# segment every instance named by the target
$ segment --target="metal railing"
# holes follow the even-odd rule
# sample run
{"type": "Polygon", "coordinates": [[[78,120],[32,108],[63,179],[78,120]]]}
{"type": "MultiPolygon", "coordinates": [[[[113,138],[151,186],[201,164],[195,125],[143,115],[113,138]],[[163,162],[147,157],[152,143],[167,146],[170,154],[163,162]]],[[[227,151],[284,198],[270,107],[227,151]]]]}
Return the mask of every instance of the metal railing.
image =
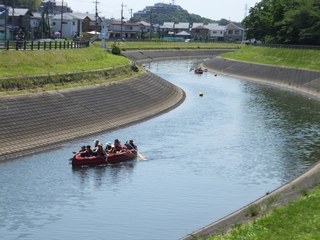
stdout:
{"type": "Polygon", "coordinates": [[[61,41],[49,40],[39,40],[37,41],[0,41],[0,50],[41,50],[62,49],[74,49],[85,48],[89,46],[89,42],[88,40],[84,41],[69,41],[65,40],[61,41]]]}

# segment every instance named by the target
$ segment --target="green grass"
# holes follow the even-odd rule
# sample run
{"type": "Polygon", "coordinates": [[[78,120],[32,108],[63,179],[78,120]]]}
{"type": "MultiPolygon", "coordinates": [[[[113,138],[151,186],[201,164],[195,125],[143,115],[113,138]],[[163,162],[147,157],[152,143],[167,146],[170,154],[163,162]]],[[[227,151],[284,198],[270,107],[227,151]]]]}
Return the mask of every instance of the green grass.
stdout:
{"type": "Polygon", "coordinates": [[[259,218],[248,224],[237,224],[229,233],[213,237],[203,238],[198,239],[215,240],[236,240],[240,239],[243,240],[262,239],[279,240],[288,239],[292,240],[315,239],[320,239],[319,235],[320,231],[320,186],[299,199],[288,203],[284,206],[273,209],[270,214],[259,218]]]}
{"type": "Polygon", "coordinates": [[[92,70],[99,69],[110,68],[130,63],[130,60],[124,57],[114,55],[100,48],[89,46],[91,47],[80,49],[59,50],[37,51],[20,51],[12,50],[8,51],[4,50],[0,50],[0,78],[10,77],[33,76],[33,75],[54,74],[92,70]]]}
{"type": "Polygon", "coordinates": [[[234,52],[230,52],[219,55],[221,56],[230,59],[255,63],[259,63],[272,65],[293,67],[294,68],[302,68],[316,70],[320,70],[320,50],[291,49],[285,48],[274,48],[264,47],[248,46],[244,45],[238,50],[234,52]]]}
{"type": "MultiPolygon", "coordinates": [[[[242,46],[240,45],[242,44],[230,43],[217,43],[209,42],[211,43],[197,42],[164,42],[158,41],[160,42],[142,41],[137,42],[131,41],[124,41],[118,42],[120,41],[116,42],[115,43],[122,49],[175,49],[179,48],[180,49],[236,49],[242,46]]],[[[110,46],[115,42],[111,42],[107,43],[108,47],[112,47],[110,46]]]]}

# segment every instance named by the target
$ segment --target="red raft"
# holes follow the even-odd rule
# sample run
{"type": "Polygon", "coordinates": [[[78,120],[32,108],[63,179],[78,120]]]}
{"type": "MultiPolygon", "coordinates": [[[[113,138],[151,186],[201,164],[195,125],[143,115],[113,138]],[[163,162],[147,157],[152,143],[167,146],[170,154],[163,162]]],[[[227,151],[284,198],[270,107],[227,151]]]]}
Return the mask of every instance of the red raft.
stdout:
{"type": "Polygon", "coordinates": [[[194,70],[195,74],[203,74],[203,70],[199,68],[197,68],[194,70]]]}
{"type": "Polygon", "coordinates": [[[79,155],[75,155],[72,160],[72,166],[93,166],[110,164],[128,161],[135,159],[137,155],[137,151],[134,149],[116,153],[109,153],[108,152],[107,157],[101,156],[97,156],[83,157],[79,155]]]}

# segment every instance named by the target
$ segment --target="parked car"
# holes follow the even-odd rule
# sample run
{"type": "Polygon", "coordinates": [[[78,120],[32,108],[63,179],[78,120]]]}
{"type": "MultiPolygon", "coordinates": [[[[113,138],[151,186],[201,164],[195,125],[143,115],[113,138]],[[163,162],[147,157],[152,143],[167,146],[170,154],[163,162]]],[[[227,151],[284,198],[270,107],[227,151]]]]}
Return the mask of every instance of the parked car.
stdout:
{"type": "Polygon", "coordinates": [[[194,40],[192,39],[186,39],[185,42],[194,42],[194,40]]]}

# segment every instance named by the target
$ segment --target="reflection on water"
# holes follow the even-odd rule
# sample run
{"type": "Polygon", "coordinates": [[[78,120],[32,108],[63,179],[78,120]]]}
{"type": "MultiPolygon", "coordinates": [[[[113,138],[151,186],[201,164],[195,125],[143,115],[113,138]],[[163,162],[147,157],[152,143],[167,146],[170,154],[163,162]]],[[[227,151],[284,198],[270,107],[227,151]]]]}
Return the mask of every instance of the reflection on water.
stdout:
{"type": "Polygon", "coordinates": [[[104,143],[117,138],[123,142],[133,138],[140,151],[149,160],[143,161],[138,159],[128,162],[100,167],[73,168],[69,163],[72,152],[82,146],[92,142],[93,137],[75,140],[46,152],[8,162],[0,163],[0,239],[118,239],[147,240],[178,239],[238,209],[296,177],[319,159],[320,153],[318,146],[320,142],[320,106],[319,102],[297,94],[224,76],[215,76],[208,72],[198,76],[189,70],[193,67],[197,66],[200,60],[161,61],[149,64],[147,68],[182,88],[186,93],[187,97],[184,103],[172,111],[153,119],[128,127],[94,136],[104,143]],[[200,92],[204,93],[203,97],[199,97],[200,92]]]}

